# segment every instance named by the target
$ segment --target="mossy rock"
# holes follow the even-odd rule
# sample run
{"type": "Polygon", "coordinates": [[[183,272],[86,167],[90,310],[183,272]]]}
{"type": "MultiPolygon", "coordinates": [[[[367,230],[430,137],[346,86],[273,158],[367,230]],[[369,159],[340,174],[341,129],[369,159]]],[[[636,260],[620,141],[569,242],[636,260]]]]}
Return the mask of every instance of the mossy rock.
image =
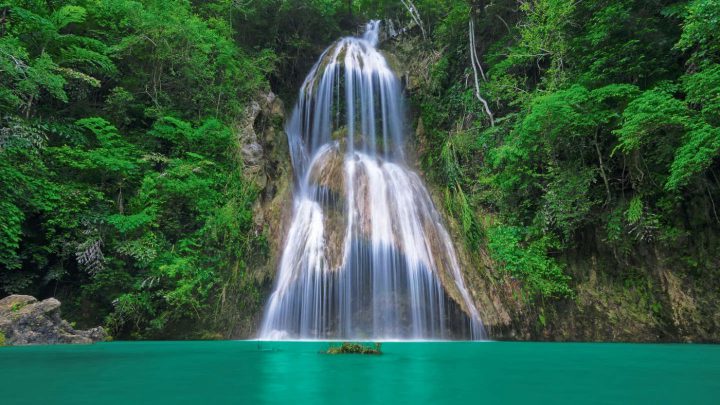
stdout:
{"type": "Polygon", "coordinates": [[[343,155],[339,147],[329,150],[319,157],[310,169],[310,183],[320,188],[326,189],[329,193],[333,195],[337,198],[344,195],[345,186],[344,163],[343,155]]]}

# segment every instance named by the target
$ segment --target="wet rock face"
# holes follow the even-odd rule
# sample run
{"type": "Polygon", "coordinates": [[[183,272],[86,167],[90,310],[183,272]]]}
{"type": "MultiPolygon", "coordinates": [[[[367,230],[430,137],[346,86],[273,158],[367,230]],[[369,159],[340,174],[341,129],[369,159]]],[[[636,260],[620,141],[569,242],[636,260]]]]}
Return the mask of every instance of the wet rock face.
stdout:
{"type": "Polygon", "coordinates": [[[0,331],[5,337],[5,344],[13,345],[47,344],[70,343],[83,343],[87,344],[105,340],[107,335],[102,327],[98,327],[86,330],[76,330],[66,321],[61,319],[60,312],[61,303],[52,297],[39,302],[35,297],[24,295],[11,295],[0,300],[0,331]]]}
{"type": "Polygon", "coordinates": [[[282,101],[272,92],[268,92],[259,95],[247,105],[244,119],[239,123],[237,131],[241,146],[240,154],[244,164],[243,173],[246,178],[255,182],[258,187],[263,190],[270,186],[277,174],[276,170],[288,157],[286,138],[281,126],[284,119],[284,110],[282,101]]]}
{"type": "MultiPolygon", "coordinates": [[[[283,101],[270,91],[260,93],[246,105],[244,114],[234,127],[235,133],[239,141],[239,154],[242,161],[242,173],[245,179],[257,187],[258,197],[253,207],[254,232],[267,238],[268,252],[245,258],[248,274],[263,296],[270,293],[283,242],[292,210],[292,197],[293,175],[287,135],[284,130],[285,116],[283,101]]],[[[235,283],[224,293],[228,298],[224,300],[220,315],[229,325],[224,337],[237,339],[253,337],[262,314],[262,306],[258,303],[250,303],[243,301],[243,297],[247,296],[246,292],[240,290],[240,283],[235,283]],[[250,316],[243,308],[252,307],[250,316]]]]}
{"type": "Polygon", "coordinates": [[[287,136],[283,128],[285,117],[283,102],[272,91],[260,94],[246,106],[245,115],[235,128],[240,144],[240,153],[243,163],[243,176],[257,187],[260,193],[253,210],[256,230],[258,234],[266,232],[271,246],[271,255],[276,256],[276,246],[282,242],[282,233],[285,213],[291,208],[292,171],[287,136]]]}

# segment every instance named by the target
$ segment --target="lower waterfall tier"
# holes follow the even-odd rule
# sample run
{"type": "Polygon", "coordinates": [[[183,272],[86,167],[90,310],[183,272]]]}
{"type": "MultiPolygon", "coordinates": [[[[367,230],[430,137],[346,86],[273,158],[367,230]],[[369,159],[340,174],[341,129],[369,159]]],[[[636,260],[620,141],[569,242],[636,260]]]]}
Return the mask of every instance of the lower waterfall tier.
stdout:
{"type": "Polygon", "coordinates": [[[311,162],[305,182],[307,186],[296,198],[294,217],[281,263],[277,289],[271,297],[261,335],[265,338],[290,338],[457,339],[482,338],[482,328],[471,300],[463,284],[452,244],[420,178],[403,166],[361,153],[345,154],[336,141],[321,148],[311,162]]]}

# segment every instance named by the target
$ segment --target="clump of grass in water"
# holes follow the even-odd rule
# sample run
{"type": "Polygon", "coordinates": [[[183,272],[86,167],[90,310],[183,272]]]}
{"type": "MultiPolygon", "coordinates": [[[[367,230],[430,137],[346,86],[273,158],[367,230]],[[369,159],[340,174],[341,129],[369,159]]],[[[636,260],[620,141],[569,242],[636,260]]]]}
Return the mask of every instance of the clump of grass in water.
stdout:
{"type": "Polygon", "coordinates": [[[328,354],[366,354],[377,355],[382,354],[381,347],[381,343],[375,343],[371,346],[359,343],[348,342],[344,342],[339,346],[335,346],[331,345],[326,352],[328,354]]]}

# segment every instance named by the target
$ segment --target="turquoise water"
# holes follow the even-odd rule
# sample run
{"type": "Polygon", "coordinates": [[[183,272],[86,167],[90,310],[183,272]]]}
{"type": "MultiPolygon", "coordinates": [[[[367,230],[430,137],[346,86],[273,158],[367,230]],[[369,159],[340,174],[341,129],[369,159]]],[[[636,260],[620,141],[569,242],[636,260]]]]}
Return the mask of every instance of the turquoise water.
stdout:
{"type": "Polygon", "coordinates": [[[284,342],[218,341],[214,342],[118,342],[87,345],[44,346],[0,348],[0,404],[77,403],[214,403],[259,404],[266,403],[305,404],[492,403],[720,403],[720,345],[661,345],[479,342],[384,343],[382,356],[321,354],[329,345],[322,342],[284,342]]]}

